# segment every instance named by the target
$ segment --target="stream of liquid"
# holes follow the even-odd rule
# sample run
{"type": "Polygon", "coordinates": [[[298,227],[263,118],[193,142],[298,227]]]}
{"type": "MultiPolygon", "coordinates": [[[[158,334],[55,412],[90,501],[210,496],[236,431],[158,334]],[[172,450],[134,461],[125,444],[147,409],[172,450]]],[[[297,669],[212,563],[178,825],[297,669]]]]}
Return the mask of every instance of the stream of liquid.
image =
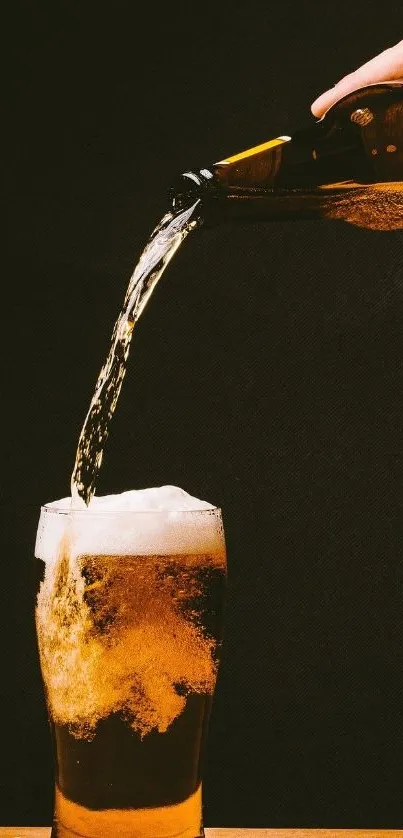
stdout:
{"type": "Polygon", "coordinates": [[[199,220],[196,211],[199,200],[189,207],[177,213],[167,213],[153,231],[130,279],[122,309],[117,319],[113,330],[110,349],[96,383],[95,390],[79,438],[74,467],[71,478],[71,492],[73,508],[88,505],[95,491],[97,477],[102,462],[104,447],[109,433],[110,423],[117,404],[127,366],[130,345],[135,325],[169,262],[190,231],[198,226],[199,220]]]}

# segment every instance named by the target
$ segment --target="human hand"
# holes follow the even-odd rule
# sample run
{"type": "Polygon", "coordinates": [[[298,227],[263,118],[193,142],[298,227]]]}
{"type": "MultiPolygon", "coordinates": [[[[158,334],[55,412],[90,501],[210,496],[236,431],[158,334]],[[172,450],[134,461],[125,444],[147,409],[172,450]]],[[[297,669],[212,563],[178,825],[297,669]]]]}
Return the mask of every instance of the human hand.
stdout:
{"type": "Polygon", "coordinates": [[[359,88],[382,81],[403,80],[403,40],[382,52],[353,72],[342,78],[334,87],[323,93],[311,104],[311,110],[314,116],[321,117],[329,107],[341,98],[359,88]]]}

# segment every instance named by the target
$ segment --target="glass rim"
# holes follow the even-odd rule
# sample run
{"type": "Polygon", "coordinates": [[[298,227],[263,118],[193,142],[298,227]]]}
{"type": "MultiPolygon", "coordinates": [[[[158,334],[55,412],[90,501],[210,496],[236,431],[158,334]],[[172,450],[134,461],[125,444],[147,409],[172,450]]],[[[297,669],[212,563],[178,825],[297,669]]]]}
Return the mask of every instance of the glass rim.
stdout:
{"type": "Polygon", "coordinates": [[[114,516],[159,515],[178,515],[182,516],[199,514],[214,513],[219,513],[222,517],[222,508],[214,505],[208,508],[190,509],[138,509],[134,510],[126,509],[108,509],[89,510],[88,508],[82,509],[73,509],[67,506],[61,507],[52,506],[51,504],[44,504],[39,507],[41,512],[64,515],[82,515],[87,517],[91,516],[98,517],[114,516]]]}

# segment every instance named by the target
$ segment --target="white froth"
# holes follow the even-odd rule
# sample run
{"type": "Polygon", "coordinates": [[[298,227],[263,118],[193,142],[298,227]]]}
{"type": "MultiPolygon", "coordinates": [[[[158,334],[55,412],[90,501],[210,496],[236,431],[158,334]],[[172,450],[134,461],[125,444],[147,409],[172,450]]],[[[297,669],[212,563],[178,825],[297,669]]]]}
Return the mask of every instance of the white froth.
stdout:
{"type": "Polygon", "coordinates": [[[62,538],[66,533],[72,557],[87,554],[153,554],[158,553],[213,552],[221,548],[223,537],[220,515],[212,504],[194,497],[179,487],[167,485],[159,487],[128,491],[118,494],[92,498],[88,507],[71,511],[71,497],[64,498],[48,503],[41,511],[36,540],[35,555],[47,563],[57,559],[62,538]]]}

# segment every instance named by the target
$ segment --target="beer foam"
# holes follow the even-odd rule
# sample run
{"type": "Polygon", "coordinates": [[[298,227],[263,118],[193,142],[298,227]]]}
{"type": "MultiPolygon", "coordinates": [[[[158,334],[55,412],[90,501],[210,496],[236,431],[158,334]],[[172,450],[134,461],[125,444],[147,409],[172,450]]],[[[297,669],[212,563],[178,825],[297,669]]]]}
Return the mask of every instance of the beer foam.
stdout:
{"type": "Polygon", "coordinates": [[[67,535],[71,556],[87,554],[131,554],[135,553],[147,555],[158,553],[171,554],[185,552],[213,552],[220,548],[223,534],[220,519],[214,512],[216,508],[209,502],[196,498],[178,486],[165,485],[158,487],[126,491],[119,494],[93,497],[87,507],[74,508],[70,496],[46,504],[42,509],[38,527],[35,550],[35,556],[46,562],[53,562],[57,558],[63,536],[67,535]]]}

